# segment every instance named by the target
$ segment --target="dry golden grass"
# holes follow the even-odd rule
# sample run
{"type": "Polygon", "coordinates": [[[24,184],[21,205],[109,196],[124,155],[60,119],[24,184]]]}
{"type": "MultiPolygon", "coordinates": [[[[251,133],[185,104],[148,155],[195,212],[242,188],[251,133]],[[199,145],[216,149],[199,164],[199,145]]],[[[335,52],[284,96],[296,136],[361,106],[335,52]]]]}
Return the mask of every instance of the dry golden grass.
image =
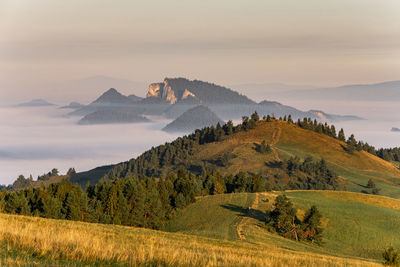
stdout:
{"type": "MultiPolygon", "coordinates": [[[[243,241],[226,241],[176,233],[172,233],[119,226],[94,224],[20,216],[0,214],[0,241],[11,247],[30,252],[31,254],[52,259],[58,259],[82,261],[88,263],[102,263],[107,264],[114,263],[122,265],[140,265],[146,263],[151,263],[155,265],[202,266],[378,266],[378,264],[362,260],[336,257],[313,253],[297,252],[286,250],[262,243],[254,244],[243,241]]],[[[4,263],[8,259],[2,259],[4,263]]]]}
{"type": "Polygon", "coordinates": [[[363,203],[370,205],[381,207],[398,210],[400,210],[400,200],[384,196],[371,195],[367,194],[358,193],[341,191],[340,192],[324,191],[313,190],[313,191],[317,191],[324,195],[324,196],[336,199],[355,201],[363,203]]]}
{"type": "Polygon", "coordinates": [[[222,173],[229,171],[238,170],[247,171],[257,169],[266,169],[265,162],[272,160],[279,160],[279,155],[276,151],[290,155],[298,155],[303,156],[310,155],[316,158],[323,158],[328,161],[331,165],[346,169],[347,168],[363,171],[367,173],[371,173],[372,177],[393,185],[393,182],[387,180],[381,175],[376,175],[377,171],[390,176],[400,178],[400,170],[393,164],[363,151],[352,154],[347,153],[342,147],[345,143],[322,134],[317,133],[309,130],[302,129],[296,125],[281,121],[275,121],[271,122],[259,121],[256,129],[250,130],[246,132],[240,132],[231,136],[222,142],[212,143],[204,145],[199,149],[194,157],[194,160],[203,160],[212,158],[227,152],[234,154],[237,158],[232,160],[231,165],[220,169],[222,173]],[[274,153],[267,155],[263,155],[254,151],[254,143],[261,143],[263,140],[272,145],[274,153]]]}
{"type": "Polygon", "coordinates": [[[340,186],[346,185],[347,189],[351,191],[358,191],[365,190],[364,186],[369,179],[373,179],[381,190],[381,194],[396,198],[400,197],[400,187],[398,186],[400,179],[400,169],[393,164],[370,154],[364,151],[355,151],[353,155],[345,151],[346,143],[323,134],[320,134],[313,131],[303,129],[295,125],[282,121],[275,121],[271,122],[259,121],[256,128],[245,132],[236,133],[228,137],[221,142],[216,142],[203,145],[198,148],[192,158],[191,164],[200,166],[209,160],[213,160],[217,159],[226,153],[230,153],[233,157],[226,166],[214,166],[216,170],[223,174],[234,174],[240,171],[272,176],[278,174],[284,178],[286,174],[277,169],[270,168],[266,163],[276,160],[287,159],[293,156],[297,156],[303,158],[310,156],[317,160],[323,158],[326,160],[330,168],[334,170],[340,177],[340,186]],[[259,144],[264,140],[271,145],[272,152],[268,154],[264,154],[258,153],[255,149],[255,144],[259,144]]]}

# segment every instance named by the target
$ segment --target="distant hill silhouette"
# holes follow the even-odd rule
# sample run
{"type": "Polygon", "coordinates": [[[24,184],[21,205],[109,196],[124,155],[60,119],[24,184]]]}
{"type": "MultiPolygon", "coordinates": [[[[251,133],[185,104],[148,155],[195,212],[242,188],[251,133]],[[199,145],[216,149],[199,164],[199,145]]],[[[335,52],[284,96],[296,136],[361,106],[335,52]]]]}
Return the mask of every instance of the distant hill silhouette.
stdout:
{"type": "Polygon", "coordinates": [[[100,124],[121,123],[132,123],[145,122],[149,122],[149,120],[142,116],[133,113],[133,114],[128,111],[114,110],[110,109],[112,110],[99,110],[89,114],[82,118],[82,119],[77,123],[82,125],[93,124],[100,124]]]}
{"type": "Polygon", "coordinates": [[[31,101],[15,105],[17,106],[15,107],[34,107],[47,106],[51,106],[56,105],[51,103],[50,103],[43,99],[33,99],[31,101]]]}
{"type": "Polygon", "coordinates": [[[113,88],[111,88],[104,93],[91,104],[123,104],[121,105],[128,104],[132,104],[134,101],[128,97],[123,95],[113,88]]]}
{"type": "Polygon", "coordinates": [[[78,109],[83,107],[85,106],[77,102],[72,102],[68,105],[60,107],[60,109],[78,109]]]}
{"type": "Polygon", "coordinates": [[[400,80],[398,81],[390,81],[381,83],[371,84],[363,84],[347,85],[338,87],[330,88],[315,89],[311,90],[297,90],[289,91],[281,93],[277,93],[276,96],[280,96],[280,97],[296,99],[296,98],[305,99],[337,100],[356,101],[400,101],[400,80]]]}
{"type": "Polygon", "coordinates": [[[135,95],[136,94],[130,94],[132,95],[128,95],[128,98],[133,102],[137,102],[143,100],[143,98],[135,95]]]}
{"type": "MultiPolygon", "coordinates": [[[[105,92],[98,98],[88,105],[78,109],[68,114],[72,116],[85,116],[91,113],[98,111],[102,109],[109,109],[111,108],[116,109],[125,108],[135,103],[132,99],[119,93],[115,88],[111,88],[105,92]]],[[[99,114],[95,115],[98,116],[99,114]]]]}
{"type": "Polygon", "coordinates": [[[200,105],[190,109],[185,112],[172,122],[163,128],[164,131],[171,132],[191,132],[196,129],[202,128],[206,126],[215,126],[217,123],[224,124],[224,122],[208,108],[204,106],[200,105]]]}

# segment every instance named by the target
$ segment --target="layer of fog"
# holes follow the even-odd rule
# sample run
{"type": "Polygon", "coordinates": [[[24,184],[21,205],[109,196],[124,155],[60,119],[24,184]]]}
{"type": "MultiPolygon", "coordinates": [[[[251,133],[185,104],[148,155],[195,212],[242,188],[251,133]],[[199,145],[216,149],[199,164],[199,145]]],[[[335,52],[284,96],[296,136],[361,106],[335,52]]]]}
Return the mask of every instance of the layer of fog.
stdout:
{"type": "MultiPolygon", "coordinates": [[[[64,116],[68,111],[53,106],[40,108],[0,108],[0,184],[7,184],[13,181],[21,174],[28,176],[32,174],[34,178],[54,168],[58,168],[61,173],[65,173],[69,167],[74,167],[78,171],[84,171],[98,166],[121,162],[137,156],[148,149],[176,138],[179,134],[170,134],[160,131],[168,122],[157,118],[152,118],[156,122],[137,124],[93,125],[87,126],[76,125],[78,117],[68,118],[64,116]]],[[[357,139],[365,141],[376,147],[389,147],[400,146],[400,134],[389,130],[393,127],[400,127],[399,102],[337,102],[329,101],[309,102],[290,99],[268,99],[277,100],[283,103],[303,110],[320,109],[330,113],[355,115],[365,118],[365,120],[334,123],[337,128],[343,127],[347,137],[350,133],[354,133],[357,139]]]]}
{"type": "Polygon", "coordinates": [[[390,131],[392,127],[400,127],[400,102],[395,101],[391,102],[365,101],[366,102],[356,101],[350,101],[342,102],[325,100],[323,101],[310,101],[291,99],[273,99],[278,101],[295,107],[302,110],[308,110],[313,109],[322,110],[329,113],[344,115],[355,115],[364,118],[364,120],[355,121],[335,122],[334,124],[337,129],[343,128],[347,136],[354,134],[357,140],[362,140],[378,148],[385,147],[400,147],[400,133],[390,131]]]}
{"type": "Polygon", "coordinates": [[[84,171],[98,166],[121,162],[137,156],[153,146],[175,139],[177,135],[168,134],[159,130],[166,125],[168,121],[157,121],[153,123],[131,124],[96,125],[83,126],[75,124],[79,117],[69,118],[63,116],[68,110],[61,110],[56,107],[34,108],[0,108],[0,184],[9,184],[21,174],[28,176],[32,174],[34,178],[54,168],[58,168],[61,173],[65,173],[69,167],[74,167],[78,171],[84,171]]]}

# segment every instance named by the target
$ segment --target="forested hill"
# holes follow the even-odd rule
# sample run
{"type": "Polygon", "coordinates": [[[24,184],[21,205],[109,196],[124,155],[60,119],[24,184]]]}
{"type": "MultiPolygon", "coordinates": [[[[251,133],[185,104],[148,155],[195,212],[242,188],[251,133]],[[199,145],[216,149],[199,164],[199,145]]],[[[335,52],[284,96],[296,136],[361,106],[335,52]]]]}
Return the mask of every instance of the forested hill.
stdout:
{"type": "MultiPolygon", "coordinates": [[[[314,161],[324,160],[329,168],[339,175],[339,188],[358,192],[368,190],[366,186],[369,179],[374,180],[381,193],[391,196],[400,196],[400,171],[395,165],[374,155],[376,150],[367,144],[356,141],[353,135],[346,138],[342,129],[337,133],[336,129],[332,126],[307,119],[294,123],[290,117],[279,120],[268,117],[260,120],[257,114],[253,114],[252,118],[244,117],[242,124],[235,126],[230,121],[221,127],[207,127],[187,136],[181,137],[172,142],[150,149],[137,158],[116,165],[107,172],[103,179],[110,179],[136,176],[161,177],[172,171],[176,171],[182,167],[192,173],[199,175],[218,172],[224,175],[234,175],[240,172],[265,176],[269,182],[286,185],[290,184],[295,188],[305,188],[303,177],[299,177],[296,173],[303,160],[314,161]]],[[[84,184],[89,180],[81,179],[79,183],[84,184]]]]}

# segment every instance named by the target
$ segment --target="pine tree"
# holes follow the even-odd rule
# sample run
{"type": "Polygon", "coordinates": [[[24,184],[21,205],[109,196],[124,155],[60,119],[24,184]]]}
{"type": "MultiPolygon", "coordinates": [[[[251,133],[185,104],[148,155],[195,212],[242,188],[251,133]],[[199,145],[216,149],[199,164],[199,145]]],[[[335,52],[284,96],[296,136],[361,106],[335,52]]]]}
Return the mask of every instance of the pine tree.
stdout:
{"type": "Polygon", "coordinates": [[[376,187],[376,186],[373,180],[372,179],[371,177],[368,181],[367,186],[367,187],[371,189],[376,187]]]}
{"type": "Polygon", "coordinates": [[[315,242],[317,243],[321,243],[322,239],[322,234],[323,230],[321,227],[321,222],[322,216],[321,214],[315,205],[314,205],[306,212],[302,225],[303,230],[302,234],[303,238],[305,238],[313,243],[315,242]]]}
{"type": "Polygon", "coordinates": [[[342,127],[338,134],[338,139],[344,142],[345,140],[345,136],[343,128],[342,127]]]}
{"type": "Polygon", "coordinates": [[[79,200],[74,191],[72,191],[68,193],[64,204],[66,213],[65,215],[66,219],[73,220],[80,220],[81,218],[81,213],[79,204],[79,200]]]}
{"type": "Polygon", "coordinates": [[[233,124],[231,120],[229,120],[224,126],[223,128],[225,132],[226,135],[231,135],[233,132],[233,124]]]}
{"type": "Polygon", "coordinates": [[[242,119],[242,129],[243,131],[247,131],[249,128],[248,126],[249,122],[249,118],[247,116],[243,116],[242,119]]]}
{"type": "Polygon", "coordinates": [[[298,240],[298,232],[299,222],[296,216],[297,210],[293,206],[292,202],[284,195],[280,195],[276,197],[274,204],[274,209],[270,213],[271,222],[269,223],[273,226],[277,233],[282,234],[280,235],[291,237],[298,240]]]}
{"type": "Polygon", "coordinates": [[[255,122],[259,121],[259,116],[257,112],[255,111],[251,116],[251,120],[255,121],[255,122]]]}
{"type": "Polygon", "coordinates": [[[181,193],[179,193],[176,198],[175,201],[175,206],[177,209],[181,209],[185,207],[187,203],[186,204],[186,200],[183,194],[181,193]]]}
{"type": "Polygon", "coordinates": [[[357,143],[353,134],[351,134],[351,135],[348,139],[346,143],[347,143],[347,145],[346,149],[348,153],[353,154],[357,147],[357,143]]]}
{"type": "Polygon", "coordinates": [[[61,209],[62,211],[62,205],[61,201],[57,198],[53,198],[53,197],[49,195],[44,200],[44,217],[48,218],[59,219],[63,219],[64,217],[62,214],[61,209]]]}
{"type": "Polygon", "coordinates": [[[337,137],[337,135],[336,130],[334,125],[331,125],[330,130],[330,136],[331,136],[335,138],[337,137]]]}
{"type": "Polygon", "coordinates": [[[288,123],[293,123],[293,120],[291,114],[289,114],[288,119],[287,118],[288,123]]]}

